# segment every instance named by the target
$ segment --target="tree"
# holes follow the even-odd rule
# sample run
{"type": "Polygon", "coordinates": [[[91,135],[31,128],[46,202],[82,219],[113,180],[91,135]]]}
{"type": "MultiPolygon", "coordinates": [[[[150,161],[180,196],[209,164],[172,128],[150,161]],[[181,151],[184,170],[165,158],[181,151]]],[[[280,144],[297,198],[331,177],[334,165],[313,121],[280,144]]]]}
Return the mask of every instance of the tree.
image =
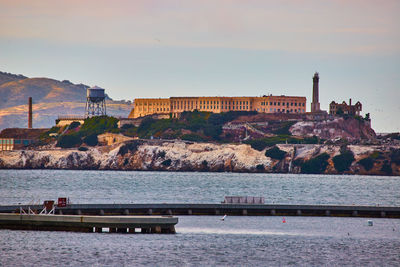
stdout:
{"type": "Polygon", "coordinates": [[[58,140],[56,146],[63,148],[70,148],[79,146],[82,142],[79,136],[75,134],[70,134],[66,135],[62,135],[58,140]]]}
{"type": "Polygon", "coordinates": [[[301,172],[307,174],[320,174],[325,172],[327,165],[328,167],[328,163],[327,160],[331,157],[326,153],[322,153],[316,157],[309,160],[301,164],[301,172]]]}
{"type": "Polygon", "coordinates": [[[266,156],[274,159],[281,160],[285,157],[287,153],[286,152],[281,150],[276,146],[274,146],[274,147],[266,151],[265,154],[266,156]]]}
{"type": "Polygon", "coordinates": [[[349,168],[354,160],[355,160],[354,155],[351,151],[347,150],[336,156],[332,159],[335,169],[339,172],[343,172],[349,170],[349,168]]]}
{"type": "Polygon", "coordinates": [[[86,136],[83,140],[83,142],[89,146],[96,146],[98,143],[98,139],[97,134],[92,134],[88,136],[86,136]]]}

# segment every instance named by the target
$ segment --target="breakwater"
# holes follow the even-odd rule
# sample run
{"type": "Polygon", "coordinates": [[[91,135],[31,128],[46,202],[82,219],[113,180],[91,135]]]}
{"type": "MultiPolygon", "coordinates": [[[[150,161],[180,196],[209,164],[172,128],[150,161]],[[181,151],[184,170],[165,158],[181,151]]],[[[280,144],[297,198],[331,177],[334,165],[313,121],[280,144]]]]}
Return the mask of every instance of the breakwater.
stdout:
{"type": "MultiPolygon", "coordinates": [[[[400,218],[400,207],[380,206],[332,205],[303,205],[249,204],[72,204],[66,207],[56,207],[55,214],[82,215],[219,215],[242,216],[330,216],[345,217],[400,218]]],[[[40,211],[43,207],[40,205],[32,206],[22,205],[12,205],[8,206],[0,206],[0,213],[18,213],[21,207],[27,209],[28,207],[40,211]]]]}

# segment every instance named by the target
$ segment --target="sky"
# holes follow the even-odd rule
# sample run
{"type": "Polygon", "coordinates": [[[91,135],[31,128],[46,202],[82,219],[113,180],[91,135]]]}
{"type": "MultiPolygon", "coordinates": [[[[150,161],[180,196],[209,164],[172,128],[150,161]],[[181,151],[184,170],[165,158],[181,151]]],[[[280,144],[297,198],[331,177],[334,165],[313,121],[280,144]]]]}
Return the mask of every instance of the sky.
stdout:
{"type": "Polygon", "coordinates": [[[259,0],[158,0],[113,0],[60,1],[48,0],[0,0],[0,70],[30,77],[45,77],[103,87],[108,95],[114,99],[132,100],[141,97],[202,96],[259,96],[264,94],[306,96],[309,111],[312,91],[312,76],[317,70],[320,75],[320,100],[322,109],[328,110],[330,101],[360,101],[363,105],[362,114],[370,113],[375,132],[400,132],[400,0],[325,0],[283,0],[279,1],[259,0]]]}

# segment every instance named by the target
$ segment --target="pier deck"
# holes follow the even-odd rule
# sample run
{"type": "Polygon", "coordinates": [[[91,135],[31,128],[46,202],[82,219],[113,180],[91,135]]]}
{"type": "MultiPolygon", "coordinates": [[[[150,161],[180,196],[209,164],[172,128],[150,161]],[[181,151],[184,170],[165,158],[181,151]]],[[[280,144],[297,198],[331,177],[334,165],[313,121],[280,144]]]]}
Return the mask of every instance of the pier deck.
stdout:
{"type": "Polygon", "coordinates": [[[102,232],[104,228],[108,228],[109,232],[130,233],[136,233],[136,229],[140,229],[140,233],[175,233],[175,226],[178,222],[178,218],[170,216],[97,216],[75,215],[60,215],[26,214],[0,213],[0,229],[29,230],[73,231],[82,232],[102,232]]]}
{"type": "MultiPolygon", "coordinates": [[[[245,215],[252,216],[329,216],[350,217],[369,217],[400,218],[400,207],[369,206],[319,205],[289,205],[267,204],[172,204],[164,204],[72,204],[65,207],[56,207],[55,214],[86,215],[225,215],[223,214],[241,216],[245,215]]],[[[0,213],[18,213],[20,208],[27,209],[28,205],[16,206],[0,206],[0,213]]],[[[43,207],[40,205],[34,206],[30,205],[31,209],[41,210],[43,207]]]]}

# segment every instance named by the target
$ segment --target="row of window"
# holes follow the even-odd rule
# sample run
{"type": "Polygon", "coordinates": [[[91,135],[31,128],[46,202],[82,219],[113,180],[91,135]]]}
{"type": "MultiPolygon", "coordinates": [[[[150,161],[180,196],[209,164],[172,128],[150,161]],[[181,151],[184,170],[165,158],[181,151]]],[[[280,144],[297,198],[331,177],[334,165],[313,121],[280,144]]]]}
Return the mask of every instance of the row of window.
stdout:
{"type": "Polygon", "coordinates": [[[0,139],[0,145],[6,145],[19,144],[28,145],[33,142],[30,140],[14,139],[0,139]]]}
{"type": "Polygon", "coordinates": [[[145,103],[141,102],[139,102],[135,105],[140,106],[144,106],[142,105],[146,106],[149,105],[147,106],[152,106],[154,104],[154,106],[167,106],[170,104],[166,102],[157,102],[155,103],[149,102],[151,103],[143,102],[145,103]]]}
{"type": "Polygon", "coordinates": [[[155,111],[153,112],[158,111],[169,111],[169,110],[168,106],[167,108],[163,107],[165,108],[145,108],[139,107],[138,110],[141,111],[146,111],[144,112],[148,111],[150,112],[155,111]]]}
{"type": "Polygon", "coordinates": [[[297,106],[297,105],[301,106],[305,106],[305,103],[289,102],[291,103],[287,102],[273,102],[263,101],[265,102],[261,102],[261,105],[266,106],[264,105],[268,105],[268,102],[270,106],[274,105],[275,106],[280,106],[282,103],[282,106],[285,106],[285,103],[286,103],[286,106],[297,106]]]}
{"type": "MultiPolygon", "coordinates": [[[[294,113],[292,112],[297,113],[303,113],[306,111],[303,109],[285,109],[287,110],[283,109],[271,108],[270,107],[269,112],[281,112],[294,113]]],[[[260,112],[268,112],[268,108],[257,108],[257,111],[260,112]]]]}

